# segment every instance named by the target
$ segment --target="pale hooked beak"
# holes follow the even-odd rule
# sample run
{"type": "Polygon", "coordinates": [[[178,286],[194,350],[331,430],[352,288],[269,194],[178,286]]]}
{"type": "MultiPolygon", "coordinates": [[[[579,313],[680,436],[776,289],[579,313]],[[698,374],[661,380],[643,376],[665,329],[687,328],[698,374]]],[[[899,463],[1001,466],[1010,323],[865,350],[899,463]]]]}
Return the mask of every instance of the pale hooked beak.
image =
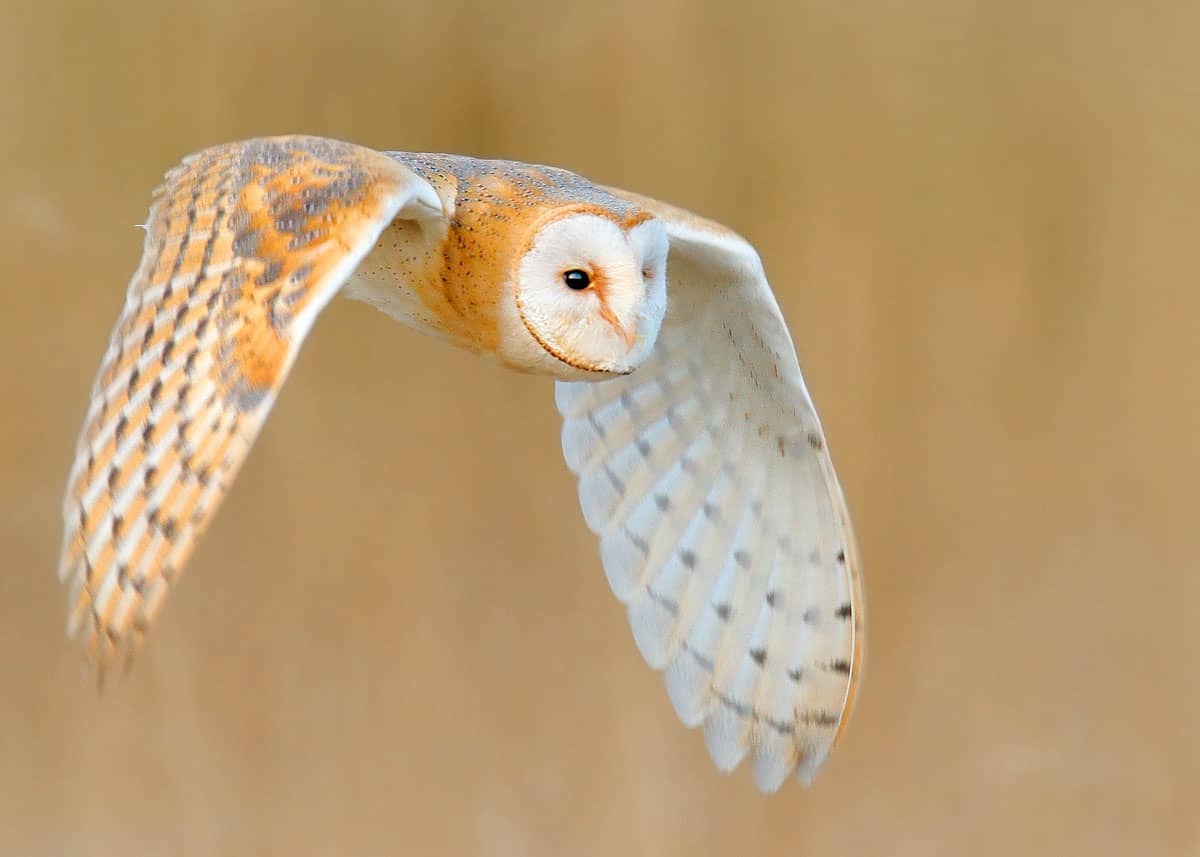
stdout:
{"type": "Polygon", "coordinates": [[[636,331],[630,331],[623,325],[608,305],[606,300],[601,296],[600,316],[611,325],[626,344],[628,353],[632,349],[636,341],[636,331]]]}

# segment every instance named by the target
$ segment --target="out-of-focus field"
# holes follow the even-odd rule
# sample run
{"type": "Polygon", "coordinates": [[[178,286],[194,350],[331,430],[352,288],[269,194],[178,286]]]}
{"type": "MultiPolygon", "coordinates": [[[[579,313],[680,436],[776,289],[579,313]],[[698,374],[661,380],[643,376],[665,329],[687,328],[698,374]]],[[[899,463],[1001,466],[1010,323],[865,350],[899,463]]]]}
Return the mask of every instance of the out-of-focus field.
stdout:
{"type": "Polygon", "coordinates": [[[1177,2],[869,2],[502,4],[312,2],[9,3],[0,31],[0,386],[6,402],[0,424],[0,853],[7,855],[913,855],[1200,854],[1200,723],[1196,486],[1200,478],[1200,291],[1197,280],[1200,182],[1200,5],[1177,2]],[[322,317],[237,485],[130,674],[97,697],[62,634],[66,598],[55,579],[61,493],[89,385],[140,250],[145,203],[163,171],[186,152],[234,138],[291,131],[326,134],[384,148],[462,152],[557,164],[721,218],[757,243],[789,321],[854,512],[867,572],[870,629],[866,682],[845,740],[814,788],[761,798],[746,771],[724,778],[711,767],[700,736],[679,726],[658,678],[643,665],[606,583],[560,456],[551,387],[423,339],[362,306],[339,301],[322,317]]]}

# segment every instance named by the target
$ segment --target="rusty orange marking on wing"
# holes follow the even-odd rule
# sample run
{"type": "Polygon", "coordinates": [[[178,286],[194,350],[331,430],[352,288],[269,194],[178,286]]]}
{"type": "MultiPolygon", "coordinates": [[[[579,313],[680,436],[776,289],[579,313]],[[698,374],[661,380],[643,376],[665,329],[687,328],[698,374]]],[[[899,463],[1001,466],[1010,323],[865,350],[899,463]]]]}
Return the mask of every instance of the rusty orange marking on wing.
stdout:
{"type": "Polygon", "coordinates": [[[78,475],[68,487],[61,571],[79,591],[71,610],[83,632],[90,659],[104,663],[121,646],[137,642],[170,588],[164,572],[180,572],[242,462],[266,412],[264,394],[277,390],[297,345],[295,320],[330,283],[329,275],[375,228],[409,173],[389,157],[355,147],[311,138],[277,138],[222,146],[200,153],[169,172],[152,205],[142,257],[93,391],[94,412],[80,435],[78,475]],[[103,604],[94,603],[102,586],[108,592],[103,604]],[[118,569],[117,554],[125,554],[128,563],[118,569]],[[112,509],[119,495],[125,507],[112,509]],[[122,518],[114,529],[110,514],[122,518]]]}
{"type": "MultiPolygon", "coordinates": [[[[111,508],[112,498],[106,491],[102,490],[91,508],[86,510],[87,519],[86,526],[80,529],[80,534],[85,547],[95,537],[101,526],[108,526],[107,517],[111,508]]],[[[97,567],[97,562],[93,560],[93,567],[97,567]]]]}
{"type": "Polygon", "coordinates": [[[147,575],[142,571],[142,564],[155,534],[148,526],[130,553],[128,565],[131,586],[144,587],[147,575]]]}
{"type": "Polygon", "coordinates": [[[365,229],[375,223],[386,188],[371,188],[347,194],[331,190],[336,182],[345,180],[351,169],[345,165],[332,169],[329,164],[295,156],[287,168],[270,174],[263,167],[256,171],[256,180],[243,186],[236,209],[244,213],[243,243],[254,248],[254,257],[238,259],[244,274],[233,312],[241,322],[233,355],[241,378],[252,388],[266,390],[276,385],[288,361],[291,345],[284,336],[289,319],[302,312],[312,298],[312,284],[323,280],[365,229]]]}

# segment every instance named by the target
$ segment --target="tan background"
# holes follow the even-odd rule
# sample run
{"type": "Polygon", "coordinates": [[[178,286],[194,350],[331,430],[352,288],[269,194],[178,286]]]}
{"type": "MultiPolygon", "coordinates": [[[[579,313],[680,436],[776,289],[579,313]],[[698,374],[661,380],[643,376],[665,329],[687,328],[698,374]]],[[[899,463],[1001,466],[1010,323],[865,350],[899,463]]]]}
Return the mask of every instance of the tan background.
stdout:
{"type": "Polygon", "coordinates": [[[8,403],[0,425],[0,853],[7,855],[679,855],[1200,854],[1200,694],[1196,677],[1200,363],[1197,199],[1200,194],[1200,7],[1193,3],[1018,0],[733,4],[629,0],[580,4],[288,2],[112,5],[6,3],[0,27],[0,384],[8,403]],[[868,671],[855,722],[815,788],[761,798],[744,770],[726,779],[712,770],[699,735],[679,727],[657,677],[641,665],[561,465],[550,384],[506,373],[413,334],[361,306],[339,302],[323,317],[239,483],[131,675],[97,699],[62,634],[65,598],[54,579],[61,491],[88,388],[142,243],[135,225],[161,172],[186,152],[231,138],[289,131],[320,133],[386,148],[453,151],[552,163],[716,215],[758,244],[794,333],[856,516],[871,598],[868,671]]]}

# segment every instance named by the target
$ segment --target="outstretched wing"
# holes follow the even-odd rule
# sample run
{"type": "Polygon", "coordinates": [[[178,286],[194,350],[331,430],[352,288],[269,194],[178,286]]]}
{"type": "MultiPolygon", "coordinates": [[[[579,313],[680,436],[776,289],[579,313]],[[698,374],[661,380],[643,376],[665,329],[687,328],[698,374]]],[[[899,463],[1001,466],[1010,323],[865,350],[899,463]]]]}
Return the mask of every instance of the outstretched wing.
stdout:
{"type": "Polygon", "coordinates": [[[811,780],[840,734],[851,709],[861,664],[863,597],[849,519],[818,418],[804,384],[793,345],[756,253],[746,242],[724,228],[659,202],[626,194],[664,221],[670,238],[667,314],[653,354],[630,376],[593,383],[558,383],[556,399],[565,421],[562,439],[567,464],[578,475],[581,506],[589,527],[599,535],[603,565],[615,595],[626,605],[637,645],[650,666],[664,671],[668,693],[681,719],[690,727],[704,725],[708,749],[719,769],[730,770],[752,754],[756,782],[763,791],[775,791],[794,769],[803,783],[811,780]]]}
{"type": "Polygon", "coordinates": [[[434,188],[398,162],[368,149],[316,138],[281,137],[220,146],[196,154],[168,174],[151,207],[142,261],[132,280],[95,385],[64,500],[65,537],[58,575],[71,587],[69,634],[84,629],[89,660],[102,666],[123,646],[138,642],[241,465],[313,321],[395,216],[441,217],[442,208],[434,188]]]}

